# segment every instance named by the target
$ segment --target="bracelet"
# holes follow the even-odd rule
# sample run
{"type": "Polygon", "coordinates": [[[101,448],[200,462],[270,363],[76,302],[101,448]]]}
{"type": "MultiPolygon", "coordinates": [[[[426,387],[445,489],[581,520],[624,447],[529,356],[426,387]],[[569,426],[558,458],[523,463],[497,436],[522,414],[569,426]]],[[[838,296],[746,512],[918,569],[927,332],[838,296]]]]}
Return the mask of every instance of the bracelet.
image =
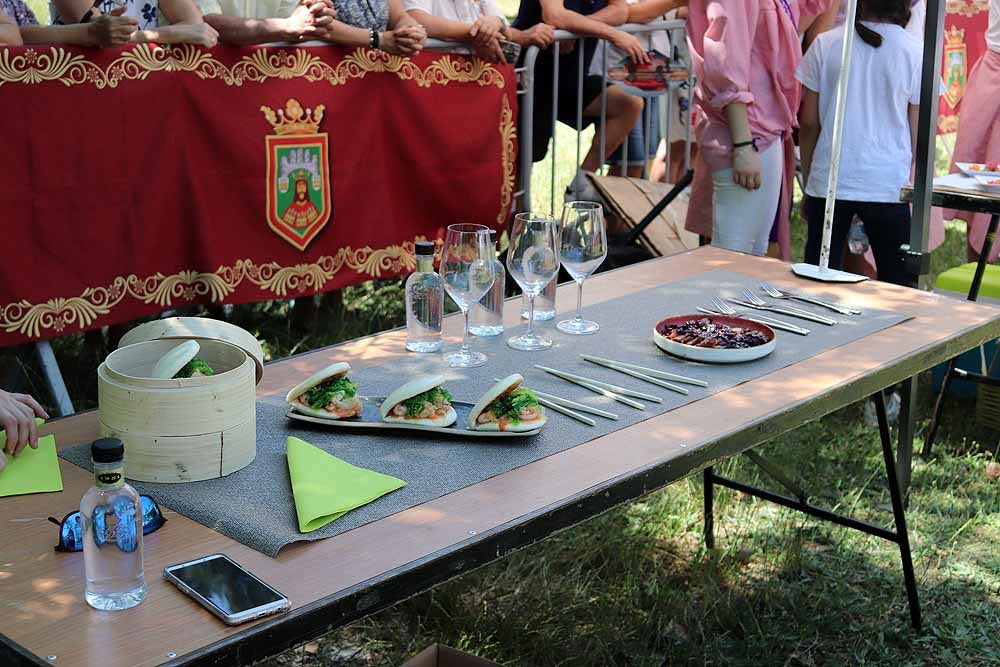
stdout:
{"type": "Polygon", "coordinates": [[[755,152],[758,152],[759,150],[757,146],[757,138],[753,138],[747,141],[741,142],[733,143],[732,147],[735,151],[735,149],[744,147],[751,146],[755,152]]]}
{"type": "Polygon", "coordinates": [[[380,37],[379,33],[376,29],[372,28],[370,30],[369,48],[374,49],[380,49],[380,37]]]}

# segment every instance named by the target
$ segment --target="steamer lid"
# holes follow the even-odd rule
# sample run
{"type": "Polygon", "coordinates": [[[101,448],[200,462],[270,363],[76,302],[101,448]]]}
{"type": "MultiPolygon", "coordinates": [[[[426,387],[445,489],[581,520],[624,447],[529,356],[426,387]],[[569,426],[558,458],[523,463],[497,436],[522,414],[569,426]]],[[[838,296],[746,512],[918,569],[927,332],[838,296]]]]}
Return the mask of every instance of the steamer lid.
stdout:
{"type": "Polygon", "coordinates": [[[251,334],[238,326],[219,320],[197,317],[172,317],[144,323],[126,333],[119,342],[119,348],[141,342],[162,339],[192,339],[197,338],[215,340],[231,344],[241,349],[254,360],[257,384],[261,381],[263,373],[263,352],[259,341],[251,334]]]}

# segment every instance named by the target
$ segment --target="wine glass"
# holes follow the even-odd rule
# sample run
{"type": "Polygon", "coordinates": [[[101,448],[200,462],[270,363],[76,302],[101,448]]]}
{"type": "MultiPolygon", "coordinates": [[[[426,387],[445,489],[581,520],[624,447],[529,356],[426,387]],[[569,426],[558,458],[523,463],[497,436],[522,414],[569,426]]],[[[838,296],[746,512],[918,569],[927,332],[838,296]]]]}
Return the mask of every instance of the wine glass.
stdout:
{"type": "Polygon", "coordinates": [[[486,363],[487,357],[483,353],[469,351],[469,315],[472,306],[479,301],[490,288],[495,280],[495,250],[490,241],[489,228],[476,224],[455,224],[448,227],[442,251],[439,273],[444,283],[445,290],[462,312],[465,323],[461,350],[444,356],[451,367],[476,367],[486,363]]]}
{"type": "Polygon", "coordinates": [[[582,299],[583,283],[603,262],[607,255],[607,245],[606,228],[602,206],[593,202],[580,201],[567,203],[564,207],[562,218],[560,256],[562,265],[578,285],[577,312],[574,318],[557,322],[557,329],[570,334],[591,334],[599,330],[599,323],[582,318],[582,299]]]}
{"type": "Polygon", "coordinates": [[[534,316],[534,299],[557,274],[559,269],[559,257],[558,222],[544,214],[525,212],[516,215],[513,223],[508,251],[508,268],[510,274],[520,286],[529,299],[528,330],[522,335],[508,339],[506,344],[515,349],[529,351],[546,349],[552,346],[552,341],[533,332],[534,316]]]}

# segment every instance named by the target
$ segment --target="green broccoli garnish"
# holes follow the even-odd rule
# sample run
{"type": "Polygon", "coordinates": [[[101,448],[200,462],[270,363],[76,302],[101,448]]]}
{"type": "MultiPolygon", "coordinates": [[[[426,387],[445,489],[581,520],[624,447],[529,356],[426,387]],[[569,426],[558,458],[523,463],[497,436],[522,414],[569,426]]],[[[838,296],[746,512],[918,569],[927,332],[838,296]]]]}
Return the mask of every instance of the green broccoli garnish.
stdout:
{"type": "Polygon", "coordinates": [[[215,374],[214,369],[204,361],[198,358],[194,358],[183,367],[173,378],[190,378],[195,372],[199,372],[204,376],[211,376],[215,374]]]}
{"type": "Polygon", "coordinates": [[[518,388],[499,397],[492,402],[489,408],[496,417],[498,421],[505,418],[513,424],[520,423],[520,410],[538,406],[539,402],[537,397],[530,389],[523,387],[518,388]]]}
{"type": "Polygon", "coordinates": [[[305,401],[312,409],[320,409],[324,407],[328,404],[339,394],[344,398],[351,398],[357,395],[357,386],[351,381],[345,377],[339,377],[339,378],[328,380],[317,385],[309,389],[305,394],[305,401]]]}
{"type": "Polygon", "coordinates": [[[403,401],[403,405],[407,408],[407,416],[410,418],[417,418],[423,410],[425,403],[437,404],[439,400],[450,403],[452,400],[452,396],[447,390],[442,387],[436,387],[403,401]]]}

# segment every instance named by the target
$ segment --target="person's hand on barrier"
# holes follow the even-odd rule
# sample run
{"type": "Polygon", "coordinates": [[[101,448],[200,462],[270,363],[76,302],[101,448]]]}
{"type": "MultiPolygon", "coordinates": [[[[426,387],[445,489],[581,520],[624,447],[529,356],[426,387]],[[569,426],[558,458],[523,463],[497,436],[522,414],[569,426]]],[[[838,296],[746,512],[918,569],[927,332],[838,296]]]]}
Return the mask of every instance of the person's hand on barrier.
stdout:
{"type": "Polygon", "coordinates": [[[506,59],[499,40],[495,39],[484,45],[474,44],[473,48],[477,57],[487,62],[501,64],[506,64],[506,59]]]}
{"type": "Polygon", "coordinates": [[[755,190],[761,187],[761,164],[759,155],[753,147],[748,145],[733,149],[733,179],[735,183],[749,190],[755,190]]]}
{"type": "Polygon", "coordinates": [[[522,31],[524,38],[524,46],[537,46],[541,48],[547,48],[554,40],[554,35],[555,29],[550,25],[543,23],[539,23],[526,30],[522,31]]]}
{"type": "Polygon", "coordinates": [[[649,56],[642,44],[634,35],[620,31],[615,31],[616,34],[612,42],[615,47],[624,52],[637,64],[649,64],[649,56]]]}
{"type": "Polygon", "coordinates": [[[421,52],[426,36],[426,32],[420,25],[408,25],[401,28],[384,32],[380,36],[380,48],[395,55],[413,56],[421,52]]]}
{"type": "Polygon", "coordinates": [[[488,48],[490,42],[494,42],[499,39],[503,39],[503,22],[501,18],[496,16],[481,16],[474,22],[470,28],[469,33],[475,45],[488,48]]]}
{"type": "Polygon", "coordinates": [[[296,7],[285,21],[284,37],[288,41],[293,42],[314,39],[324,39],[327,35],[327,30],[333,19],[326,15],[327,5],[321,0],[313,2],[304,2],[296,7]]]}
{"type": "Polygon", "coordinates": [[[87,24],[88,40],[92,46],[103,48],[119,46],[129,43],[138,26],[138,22],[135,18],[122,16],[126,8],[122,7],[114,10],[109,14],[101,15],[87,24]]]}
{"type": "Polygon", "coordinates": [[[189,43],[201,46],[207,48],[211,48],[217,45],[218,41],[218,32],[210,25],[206,23],[176,24],[173,27],[182,29],[183,35],[183,41],[189,43]]]}
{"type": "Polygon", "coordinates": [[[34,417],[48,418],[48,414],[35,399],[26,394],[9,393],[0,389],[0,426],[6,433],[7,438],[5,450],[8,455],[15,456],[23,450],[26,445],[37,448],[38,432],[34,417]]]}

